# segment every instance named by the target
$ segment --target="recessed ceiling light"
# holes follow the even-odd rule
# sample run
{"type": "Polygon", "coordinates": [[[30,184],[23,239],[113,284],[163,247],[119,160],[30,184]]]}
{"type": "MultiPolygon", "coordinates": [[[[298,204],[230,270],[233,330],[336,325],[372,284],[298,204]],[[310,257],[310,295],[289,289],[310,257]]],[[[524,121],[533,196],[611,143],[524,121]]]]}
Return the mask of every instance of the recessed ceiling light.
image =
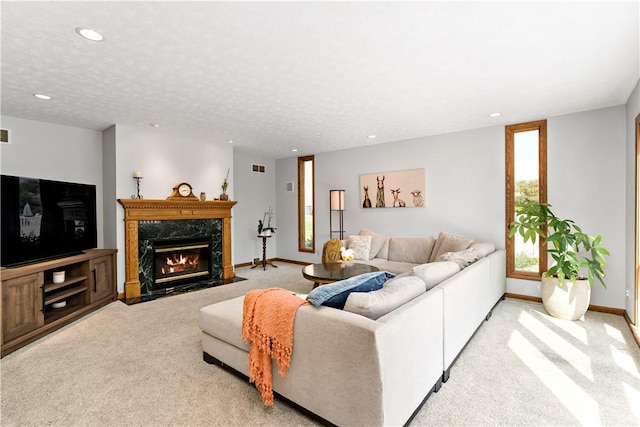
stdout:
{"type": "Polygon", "coordinates": [[[95,30],[81,27],[77,27],[79,28],[76,28],[76,32],[81,36],[89,40],[94,41],[102,41],[104,40],[104,36],[95,30]]]}
{"type": "Polygon", "coordinates": [[[291,152],[296,152],[299,150],[297,148],[293,148],[292,150],[291,148],[291,152]]]}
{"type": "Polygon", "coordinates": [[[501,116],[501,113],[499,112],[492,112],[494,113],[490,113],[488,116],[492,118],[496,118],[501,116]]]}
{"type": "Polygon", "coordinates": [[[235,141],[233,139],[229,139],[228,141],[227,139],[227,143],[231,144],[235,141]]]}
{"type": "Polygon", "coordinates": [[[376,135],[368,135],[367,138],[370,139],[375,139],[376,137],[376,135]]]}
{"type": "Polygon", "coordinates": [[[152,123],[149,125],[155,128],[159,128],[161,126],[158,124],[152,123]]]}
{"type": "Polygon", "coordinates": [[[49,100],[52,99],[51,96],[46,95],[42,94],[34,93],[33,96],[39,99],[45,100],[49,100]]]}

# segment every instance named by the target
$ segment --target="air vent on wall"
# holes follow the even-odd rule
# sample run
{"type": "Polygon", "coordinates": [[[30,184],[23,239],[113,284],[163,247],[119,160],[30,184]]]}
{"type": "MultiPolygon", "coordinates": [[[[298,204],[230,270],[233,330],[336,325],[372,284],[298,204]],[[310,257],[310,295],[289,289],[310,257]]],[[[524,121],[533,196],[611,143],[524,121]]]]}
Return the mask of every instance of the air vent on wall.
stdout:
{"type": "Polygon", "coordinates": [[[252,171],[254,172],[261,173],[265,173],[265,166],[263,165],[252,164],[252,171]]]}
{"type": "Polygon", "coordinates": [[[294,192],[294,182],[290,181],[288,182],[286,182],[286,192],[294,192]]]}
{"type": "Polygon", "coordinates": [[[10,144],[11,143],[10,138],[10,131],[7,129],[0,129],[0,143],[6,144],[10,144]]]}

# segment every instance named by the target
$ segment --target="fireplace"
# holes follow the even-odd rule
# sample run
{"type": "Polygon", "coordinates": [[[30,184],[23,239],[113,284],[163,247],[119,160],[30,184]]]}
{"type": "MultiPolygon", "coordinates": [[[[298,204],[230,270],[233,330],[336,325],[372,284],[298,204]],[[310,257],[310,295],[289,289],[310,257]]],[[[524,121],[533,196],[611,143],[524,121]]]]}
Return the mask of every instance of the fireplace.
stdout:
{"type": "MultiPolygon", "coordinates": [[[[232,281],[235,276],[232,260],[231,237],[231,209],[237,201],[163,200],[139,199],[119,199],[118,202],[124,207],[125,237],[125,300],[134,303],[147,295],[153,295],[156,288],[154,281],[155,270],[154,265],[153,242],[177,238],[208,238],[211,242],[209,261],[210,278],[201,278],[198,282],[206,281],[220,283],[232,281]]],[[[189,284],[181,287],[187,288],[193,285],[189,284]]]]}
{"type": "Polygon", "coordinates": [[[183,284],[210,278],[212,273],[211,250],[211,239],[205,238],[181,239],[157,240],[153,242],[153,289],[159,289],[172,287],[183,284]]]}

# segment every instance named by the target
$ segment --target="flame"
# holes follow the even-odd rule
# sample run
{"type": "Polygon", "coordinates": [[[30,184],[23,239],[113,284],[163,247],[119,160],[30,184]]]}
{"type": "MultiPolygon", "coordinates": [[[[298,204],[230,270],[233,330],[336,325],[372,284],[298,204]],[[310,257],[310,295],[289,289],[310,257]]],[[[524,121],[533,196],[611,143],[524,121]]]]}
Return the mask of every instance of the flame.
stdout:
{"type": "Polygon", "coordinates": [[[199,259],[199,255],[186,255],[179,253],[167,257],[165,262],[166,266],[161,268],[162,274],[166,274],[177,273],[189,270],[196,269],[198,265],[199,259]]]}

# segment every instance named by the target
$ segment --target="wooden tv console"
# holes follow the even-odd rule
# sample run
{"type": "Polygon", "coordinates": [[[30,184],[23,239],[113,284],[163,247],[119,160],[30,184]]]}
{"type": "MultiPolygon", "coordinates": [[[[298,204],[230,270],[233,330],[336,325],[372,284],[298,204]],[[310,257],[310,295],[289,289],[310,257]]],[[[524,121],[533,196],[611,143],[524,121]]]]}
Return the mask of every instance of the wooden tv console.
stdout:
{"type": "Polygon", "coordinates": [[[78,255],[12,268],[2,268],[0,272],[1,288],[0,286],[2,327],[0,331],[2,357],[71,322],[117,299],[116,280],[116,249],[93,249],[78,255]],[[53,283],[53,271],[65,271],[65,280],[60,283],[53,283]],[[53,304],[60,305],[65,304],[64,307],[54,308],[53,304]]]}

